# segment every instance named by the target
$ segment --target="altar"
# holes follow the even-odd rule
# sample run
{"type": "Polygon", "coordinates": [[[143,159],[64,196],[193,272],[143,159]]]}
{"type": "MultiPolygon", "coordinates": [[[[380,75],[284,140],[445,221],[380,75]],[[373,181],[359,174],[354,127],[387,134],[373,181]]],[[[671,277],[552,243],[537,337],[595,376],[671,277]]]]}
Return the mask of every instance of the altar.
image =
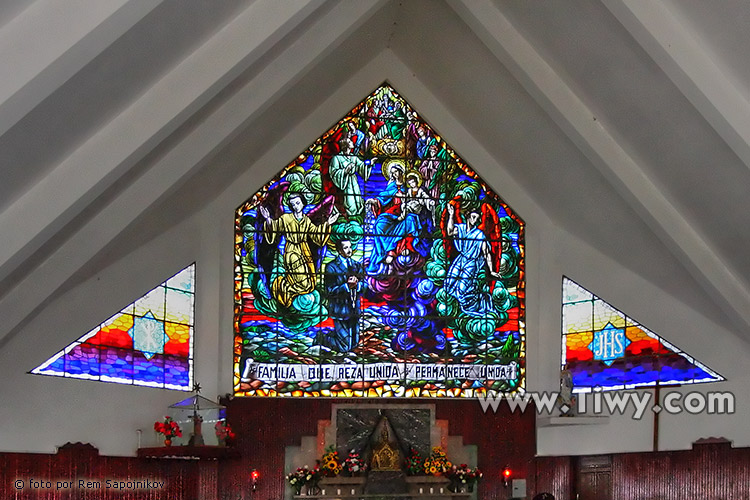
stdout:
{"type": "Polygon", "coordinates": [[[330,420],[319,420],[317,436],[304,436],[299,446],[287,446],[285,456],[285,474],[289,474],[303,466],[313,469],[324,455],[335,452],[342,461],[353,451],[362,458],[367,470],[352,476],[341,473],[320,478],[313,488],[301,488],[298,493],[289,486],[284,497],[288,500],[304,498],[327,499],[427,498],[431,499],[476,498],[476,487],[458,487],[434,467],[423,470],[407,466],[407,458],[417,456],[427,458],[437,450],[444,456],[443,463],[477,465],[477,446],[463,444],[463,437],[449,435],[448,422],[435,419],[434,404],[390,404],[381,408],[370,404],[333,404],[330,420]]]}
{"type": "Polygon", "coordinates": [[[320,493],[316,495],[293,495],[295,499],[315,498],[326,499],[365,499],[392,498],[396,499],[407,498],[418,498],[439,499],[460,498],[471,499],[475,492],[452,492],[448,490],[449,481],[441,477],[419,476],[407,476],[405,480],[408,487],[407,491],[396,493],[366,493],[365,489],[368,477],[348,477],[326,478],[322,480],[320,493]]]}

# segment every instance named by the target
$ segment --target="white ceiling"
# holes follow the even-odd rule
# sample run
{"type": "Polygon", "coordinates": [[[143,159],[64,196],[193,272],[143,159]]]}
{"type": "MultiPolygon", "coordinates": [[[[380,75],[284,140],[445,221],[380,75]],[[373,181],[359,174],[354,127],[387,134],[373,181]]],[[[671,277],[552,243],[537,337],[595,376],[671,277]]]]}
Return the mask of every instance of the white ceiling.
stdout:
{"type": "Polygon", "coordinates": [[[70,0],[62,10],[55,0],[12,0],[0,4],[0,65],[6,69],[0,87],[0,235],[0,318],[0,345],[25,323],[38,305],[212,200],[255,159],[285,136],[290,118],[307,115],[370,60],[387,50],[400,60],[557,224],[720,324],[750,342],[750,211],[745,209],[750,179],[750,59],[750,6],[745,1],[653,0],[427,0],[389,1],[359,0],[278,2],[274,0],[70,0]],[[179,203],[189,193],[192,204],[179,203]]]}

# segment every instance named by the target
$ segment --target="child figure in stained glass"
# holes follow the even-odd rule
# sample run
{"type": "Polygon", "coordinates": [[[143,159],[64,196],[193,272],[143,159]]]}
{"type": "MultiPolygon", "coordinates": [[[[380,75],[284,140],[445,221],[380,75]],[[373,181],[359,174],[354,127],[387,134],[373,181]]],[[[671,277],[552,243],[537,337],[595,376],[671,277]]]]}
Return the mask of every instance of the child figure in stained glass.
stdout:
{"type": "Polygon", "coordinates": [[[305,204],[301,195],[293,192],[288,198],[288,203],[291,213],[285,213],[275,220],[271,218],[269,210],[263,205],[259,206],[259,213],[265,219],[264,228],[265,236],[269,244],[274,244],[284,235],[285,241],[283,260],[283,274],[276,277],[271,284],[271,293],[278,302],[287,307],[291,306],[293,299],[298,296],[310,293],[314,290],[316,281],[316,269],[309,242],[322,246],[327,243],[331,230],[330,225],[334,223],[340,215],[334,211],[329,215],[328,220],[318,225],[314,224],[303,211],[305,204]]]}
{"type": "Polygon", "coordinates": [[[406,188],[403,194],[396,195],[404,197],[404,202],[402,209],[401,220],[405,219],[410,213],[419,216],[422,228],[428,233],[432,233],[433,223],[433,214],[435,202],[422,187],[422,177],[419,172],[412,170],[407,172],[405,177],[406,183],[406,188]],[[428,224],[427,228],[423,228],[422,224],[428,224]]]}

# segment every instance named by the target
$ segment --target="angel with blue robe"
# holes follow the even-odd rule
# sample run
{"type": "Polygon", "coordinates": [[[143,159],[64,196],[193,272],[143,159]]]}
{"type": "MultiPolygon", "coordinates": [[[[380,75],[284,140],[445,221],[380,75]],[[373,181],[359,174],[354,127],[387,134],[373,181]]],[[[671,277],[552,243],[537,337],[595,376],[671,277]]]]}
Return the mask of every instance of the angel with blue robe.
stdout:
{"type": "Polygon", "coordinates": [[[455,202],[451,202],[446,206],[447,214],[445,229],[446,236],[452,239],[457,255],[451,263],[445,276],[444,287],[447,292],[456,299],[462,312],[468,316],[475,317],[488,317],[495,313],[491,293],[487,290],[482,279],[486,268],[494,279],[502,279],[500,273],[493,270],[493,255],[490,250],[491,245],[497,242],[489,241],[483,229],[486,219],[493,220],[490,212],[495,212],[487,205],[483,205],[484,213],[477,211],[471,211],[466,218],[466,223],[456,222],[458,215],[455,202]]]}

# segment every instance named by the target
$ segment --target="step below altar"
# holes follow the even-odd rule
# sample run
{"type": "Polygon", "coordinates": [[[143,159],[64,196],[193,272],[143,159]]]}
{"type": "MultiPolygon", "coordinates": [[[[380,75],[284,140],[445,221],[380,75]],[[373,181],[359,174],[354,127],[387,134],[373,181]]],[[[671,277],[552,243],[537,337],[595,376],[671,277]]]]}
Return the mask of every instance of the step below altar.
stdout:
{"type": "Polygon", "coordinates": [[[477,450],[475,445],[464,445],[462,436],[449,435],[449,422],[435,419],[434,404],[391,404],[379,408],[369,404],[342,404],[332,406],[331,420],[318,421],[318,432],[316,436],[303,437],[300,446],[291,446],[286,448],[285,467],[288,487],[286,491],[287,500],[304,498],[327,499],[392,499],[415,498],[446,499],[452,498],[475,499],[480,473],[476,466],[477,450]]]}
{"type": "Polygon", "coordinates": [[[451,485],[449,479],[442,477],[420,476],[406,476],[407,492],[392,492],[382,491],[378,493],[365,493],[368,478],[384,485],[393,484],[383,478],[379,479],[365,475],[356,477],[345,477],[323,478],[315,489],[301,491],[299,495],[294,495],[294,499],[343,499],[392,498],[396,499],[409,498],[427,498],[436,500],[454,498],[461,498],[470,499],[473,493],[473,486],[470,492],[468,487],[452,488],[457,491],[451,491],[451,485]]]}

